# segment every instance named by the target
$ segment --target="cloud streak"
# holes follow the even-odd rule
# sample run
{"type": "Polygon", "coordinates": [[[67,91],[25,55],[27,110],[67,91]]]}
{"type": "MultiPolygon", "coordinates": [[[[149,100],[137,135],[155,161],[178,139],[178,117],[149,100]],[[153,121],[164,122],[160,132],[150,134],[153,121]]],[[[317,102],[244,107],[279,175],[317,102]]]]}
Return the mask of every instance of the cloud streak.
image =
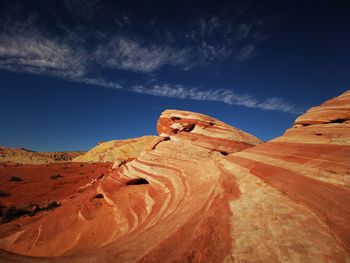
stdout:
{"type": "Polygon", "coordinates": [[[236,58],[238,61],[242,61],[246,60],[255,56],[255,47],[253,45],[249,44],[246,44],[248,45],[242,47],[236,54],[236,58]]]}
{"type": "Polygon", "coordinates": [[[110,41],[107,45],[100,45],[94,55],[98,63],[105,67],[127,70],[145,73],[156,71],[165,65],[178,66],[185,67],[188,63],[188,51],[184,49],[178,49],[168,46],[148,45],[150,46],[143,45],[136,41],[134,41],[125,37],[116,37],[110,41]]]}
{"type": "MultiPolygon", "coordinates": [[[[144,73],[150,73],[155,72],[166,66],[186,71],[198,67],[204,67],[212,63],[230,59],[240,62],[250,59],[256,54],[255,40],[251,37],[254,27],[245,23],[236,23],[228,19],[222,19],[215,16],[205,18],[201,17],[192,20],[179,33],[176,29],[164,28],[156,34],[159,38],[156,45],[154,38],[140,37],[130,32],[129,27],[135,27],[130,18],[123,13],[120,18],[115,18],[115,23],[119,29],[113,35],[100,32],[86,33],[84,29],[80,26],[71,29],[60,22],[57,26],[60,30],[64,29],[64,35],[51,37],[43,30],[39,31],[36,22],[41,19],[33,15],[23,20],[19,20],[13,16],[0,21],[0,50],[1,68],[30,71],[51,71],[51,75],[58,75],[57,70],[65,70],[73,75],[85,73],[87,64],[95,63],[100,67],[144,73]],[[89,47],[89,42],[99,43],[89,47]],[[74,68],[76,72],[72,72],[74,68]]],[[[93,14],[101,8],[99,1],[73,0],[75,1],[65,1],[67,10],[73,15],[77,12],[85,17],[93,18],[93,14]],[[85,8],[74,8],[81,6],[85,8]]],[[[153,30],[158,25],[152,25],[153,30]]]]}
{"type": "Polygon", "coordinates": [[[72,78],[82,76],[87,73],[88,61],[88,57],[85,51],[80,49],[75,49],[71,43],[67,43],[66,39],[52,38],[48,37],[40,31],[31,27],[34,19],[31,18],[22,23],[11,23],[14,21],[9,21],[10,26],[6,26],[0,27],[2,32],[0,35],[0,68],[3,69],[18,72],[24,72],[38,74],[43,74],[65,78],[72,78]]]}
{"type": "Polygon", "coordinates": [[[222,102],[231,105],[242,106],[250,108],[254,108],[271,111],[270,110],[292,113],[295,114],[300,114],[302,110],[287,102],[279,98],[269,98],[261,101],[249,95],[238,94],[231,90],[225,89],[217,89],[215,90],[211,89],[207,90],[198,88],[188,88],[181,85],[175,85],[165,84],[159,85],[157,84],[150,87],[146,87],[141,85],[132,87],[132,91],[143,94],[172,98],[185,99],[189,99],[201,101],[213,101],[222,102]]]}
{"type": "MultiPolygon", "coordinates": [[[[261,100],[249,95],[240,94],[228,89],[207,89],[195,87],[189,87],[179,84],[158,83],[157,79],[153,84],[131,85],[122,80],[118,82],[98,75],[96,71],[106,69],[130,71],[145,75],[159,70],[166,65],[183,70],[187,70],[210,62],[227,58],[233,55],[237,61],[244,61],[256,55],[256,50],[254,45],[250,43],[242,45],[240,41],[237,48],[230,42],[247,39],[252,31],[252,26],[245,24],[240,24],[236,27],[231,23],[223,21],[216,17],[212,17],[206,20],[202,18],[192,23],[192,29],[184,36],[188,41],[197,43],[193,45],[186,44],[181,46],[175,44],[156,44],[134,37],[128,37],[119,34],[111,36],[102,43],[91,47],[84,44],[87,39],[73,31],[69,35],[61,37],[51,37],[36,28],[32,17],[25,23],[9,21],[0,25],[0,69],[16,72],[22,72],[52,76],[75,82],[155,96],[171,98],[221,102],[226,104],[266,110],[271,110],[299,114],[301,110],[279,98],[269,98],[261,100]],[[223,41],[220,45],[214,43],[211,39],[220,36],[230,36],[227,41],[223,41]],[[199,29],[197,33],[194,28],[199,29]]],[[[172,43],[177,43],[174,33],[167,31],[166,37],[172,43]]],[[[122,27],[124,27],[131,23],[129,17],[122,27]]],[[[75,2],[79,4],[82,0],[75,2]]]]}
{"type": "Polygon", "coordinates": [[[163,97],[204,101],[213,101],[222,102],[226,104],[266,110],[271,110],[292,113],[300,113],[300,110],[294,106],[278,98],[268,98],[262,102],[251,96],[238,94],[231,90],[225,89],[212,89],[190,88],[184,86],[180,84],[155,84],[151,86],[138,85],[129,87],[114,81],[110,81],[104,78],[91,77],[88,70],[91,59],[98,60],[102,66],[144,72],[152,71],[154,68],[158,68],[162,65],[168,63],[183,63],[180,56],[176,56],[169,50],[157,50],[156,46],[149,50],[141,47],[133,42],[127,40],[107,45],[113,45],[103,51],[99,50],[95,52],[96,56],[91,58],[85,51],[78,51],[65,43],[52,40],[44,37],[40,34],[34,34],[33,31],[30,35],[13,37],[9,36],[0,36],[0,68],[11,71],[50,75],[71,81],[81,83],[149,95],[163,97]],[[160,58],[155,62],[151,59],[152,63],[145,66],[147,59],[160,54],[160,58]],[[106,58],[109,53],[113,54],[110,61],[106,58]],[[116,53],[113,53],[114,48],[116,53]]]}

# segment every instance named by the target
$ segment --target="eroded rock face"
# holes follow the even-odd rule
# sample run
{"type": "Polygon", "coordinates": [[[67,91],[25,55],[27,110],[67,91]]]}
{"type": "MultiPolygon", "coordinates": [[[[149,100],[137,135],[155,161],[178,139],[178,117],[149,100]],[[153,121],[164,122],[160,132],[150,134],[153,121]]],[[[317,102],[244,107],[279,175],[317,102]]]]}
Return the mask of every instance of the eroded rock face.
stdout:
{"type": "Polygon", "coordinates": [[[75,162],[118,162],[119,164],[137,157],[144,151],[151,149],[160,139],[156,136],[144,136],[142,137],[124,140],[114,140],[106,142],[102,142],[97,145],[84,154],[72,160],[75,162]]]}
{"type": "Polygon", "coordinates": [[[228,156],[224,162],[225,168],[230,171],[237,180],[243,194],[239,200],[231,202],[233,216],[234,230],[233,235],[238,238],[234,243],[234,258],[243,259],[259,258],[268,261],[273,258],[278,258],[283,262],[299,262],[298,258],[306,262],[348,262],[350,258],[350,142],[350,93],[346,92],[340,96],[330,100],[317,107],[311,109],[297,119],[293,128],[287,130],[283,136],[253,148],[228,156]],[[260,219],[253,222],[242,219],[256,216],[260,219]],[[265,245],[259,244],[258,240],[265,240],[265,245]],[[244,213],[237,215],[237,210],[244,213]],[[247,253],[253,246],[254,249],[247,253]]]}
{"type": "Polygon", "coordinates": [[[304,114],[296,119],[294,125],[299,126],[301,125],[304,126],[316,124],[342,123],[350,121],[350,103],[349,105],[350,97],[350,90],[335,98],[329,100],[325,102],[321,105],[310,109],[304,114]]]}
{"type": "Polygon", "coordinates": [[[166,110],[161,115],[157,124],[157,129],[160,136],[169,137],[173,140],[186,140],[191,141],[195,144],[204,148],[220,152],[226,154],[236,152],[262,143],[262,141],[252,135],[242,131],[214,118],[201,114],[187,111],[171,110],[166,110]]]}
{"type": "MultiPolygon", "coordinates": [[[[0,248],[15,254],[0,252],[0,261],[29,262],[187,262],[348,262],[350,258],[350,194],[348,181],[350,168],[350,151],[347,136],[350,132],[349,122],[300,125],[287,131],[284,136],[260,145],[259,139],[207,116],[190,112],[170,110],[163,112],[158,122],[158,130],[163,140],[159,140],[135,159],[111,169],[101,177],[92,180],[90,184],[76,189],[75,198],[62,200],[55,210],[33,217],[23,217],[1,226],[0,248]],[[327,138],[319,139],[320,124],[327,138]]],[[[350,103],[346,94],[335,99],[347,107],[350,103]]]]}

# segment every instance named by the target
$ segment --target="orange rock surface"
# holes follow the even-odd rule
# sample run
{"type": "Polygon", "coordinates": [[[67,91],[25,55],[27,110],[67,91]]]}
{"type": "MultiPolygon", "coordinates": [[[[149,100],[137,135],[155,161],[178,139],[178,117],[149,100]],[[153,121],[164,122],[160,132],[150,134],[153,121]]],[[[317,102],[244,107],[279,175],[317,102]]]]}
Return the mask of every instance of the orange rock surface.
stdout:
{"type": "Polygon", "coordinates": [[[312,108],[303,115],[297,118],[293,127],[285,132],[283,136],[266,143],[229,156],[225,159],[225,166],[239,181],[240,190],[244,192],[241,200],[234,202],[232,207],[233,217],[233,222],[236,226],[234,236],[239,238],[235,243],[234,257],[240,259],[260,258],[267,262],[276,259],[283,262],[349,262],[350,258],[350,137],[350,93],[346,92],[340,96],[330,100],[317,107],[312,108]],[[255,221],[241,221],[245,217],[257,216],[261,219],[255,221]],[[235,217],[235,211],[244,211],[242,215],[235,217]],[[254,229],[254,239],[247,229],[254,229]],[[258,243],[265,239],[265,244],[258,243]],[[249,249],[251,253],[243,253],[249,249]]]}
{"type": "MultiPolygon", "coordinates": [[[[350,170],[349,119],[344,115],[338,118],[331,112],[346,111],[350,104],[349,92],[345,94],[312,109],[297,119],[295,125],[279,138],[263,144],[255,137],[208,116],[185,111],[167,110],[161,114],[157,128],[161,137],[134,160],[120,164],[113,169],[104,165],[104,176],[93,178],[87,184],[74,187],[72,182],[67,182],[67,191],[61,195],[54,195],[60,205],[49,211],[45,205],[40,206],[36,215],[24,215],[0,225],[0,262],[13,262],[350,262],[350,199],[349,180],[350,170]]],[[[5,195],[0,200],[8,207],[12,201],[5,195]]],[[[36,197],[28,194],[28,199],[22,198],[16,206],[36,197]]],[[[14,181],[10,184],[22,185],[25,190],[25,182],[14,181]]],[[[49,193],[49,189],[42,191],[49,193]]]]}
{"type": "Polygon", "coordinates": [[[100,143],[94,147],[84,154],[73,159],[74,162],[119,162],[119,164],[131,159],[138,157],[143,151],[153,147],[159,140],[157,136],[144,136],[142,137],[124,140],[114,140],[100,143]]]}
{"type": "Polygon", "coordinates": [[[160,136],[164,137],[168,137],[172,140],[191,141],[195,144],[203,148],[221,152],[225,154],[236,152],[256,145],[262,143],[262,141],[251,135],[238,129],[228,125],[226,123],[205,115],[187,111],[171,110],[166,110],[161,115],[157,124],[157,129],[160,136]]]}

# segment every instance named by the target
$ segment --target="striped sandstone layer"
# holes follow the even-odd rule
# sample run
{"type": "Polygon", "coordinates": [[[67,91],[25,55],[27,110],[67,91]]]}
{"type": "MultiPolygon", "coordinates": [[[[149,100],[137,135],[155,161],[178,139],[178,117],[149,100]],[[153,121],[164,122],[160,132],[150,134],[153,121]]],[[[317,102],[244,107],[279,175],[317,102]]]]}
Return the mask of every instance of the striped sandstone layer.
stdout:
{"type": "Polygon", "coordinates": [[[251,135],[227,124],[223,122],[203,114],[200,114],[187,111],[171,110],[166,110],[161,115],[157,124],[157,129],[160,136],[168,137],[172,140],[191,141],[195,144],[206,149],[220,152],[223,154],[233,153],[262,143],[262,141],[251,135]]]}
{"type": "Polygon", "coordinates": [[[312,108],[303,115],[297,118],[292,128],[286,131],[284,135],[271,141],[229,156],[224,160],[224,166],[236,179],[242,193],[241,198],[230,203],[233,215],[233,234],[236,239],[233,244],[233,257],[240,261],[252,261],[255,257],[265,262],[350,262],[350,95],[349,91],[340,96],[330,100],[317,107],[312,108]],[[258,220],[244,220],[253,217],[258,220]]]}
{"type": "Polygon", "coordinates": [[[141,154],[143,150],[146,150],[153,145],[158,142],[158,136],[144,136],[142,137],[123,140],[114,140],[106,142],[103,142],[94,147],[84,154],[73,159],[74,162],[117,162],[121,163],[135,158],[141,154]]]}
{"type": "Polygon", "coordinates": [[[348,93],[311,110],[312,119],[309,111],[297,119],[295,125],[279,138],[264,144],[254,137],[208,116],[189,112],[169,110],[162,113],[157,126],[159,134],[163,138],[132,161],[121,164],[77,191],[74,198],[60,200],[61,206],[41,217],[23,217],[1,226],[0,247],[4,250],[0,255],[0,262],[25,262],[349,262],[350,212],[349,176],[350,153],[348,137],[350,133],[348,120],[319,122],[333,116],[330,110],[338,111],[340,106],[346,109],[350,104],[348,93]]]}
{"type": "MultiPolygon", "coordinates": [[[[164,137],[147,149],[135,160],[120,164],[113,170],[82,188],[80,187],[73,196],[59,200],[61,206],[41,217],[23,217],[2,226],[1,248],[14,254],[2,254],[3,258],[28,262],[34,261],[85,262],[144,262],[201,261],[212,262],[227,257],[231,250],[230,221],[231,213],[227,201],[239,196],[238,185],[228,176],[222,176],[223,172],[218,162],[222,157],[221,151],[232,153],[243,148],[251,147],[261,142],[252,136],[212,118],[199,114],[177,111],[175,116],[183,116],[183,123],[196,123],[192,130],[183,130],[168,138],[164,137]],[[185,133],[192,134],[190,139],[185,138],[185,133]],[[213,132],[213,143],[210,142],[210,133],[213,132]],[[218,140],[228,145],[225,146],[218,145],[218,140]],[[42,257],[38,258],[22,257],[18,255],[42,257]],[[220,246],[212,246],[213,243],[220,243],[220,246]],[[185,119],[189,115],[192,119],[185,119]],[[206,131],[206,126],[211,126],[206,131]]],[[[158,124],[158,129],[163,129],[164,113],[158,124]]]]}

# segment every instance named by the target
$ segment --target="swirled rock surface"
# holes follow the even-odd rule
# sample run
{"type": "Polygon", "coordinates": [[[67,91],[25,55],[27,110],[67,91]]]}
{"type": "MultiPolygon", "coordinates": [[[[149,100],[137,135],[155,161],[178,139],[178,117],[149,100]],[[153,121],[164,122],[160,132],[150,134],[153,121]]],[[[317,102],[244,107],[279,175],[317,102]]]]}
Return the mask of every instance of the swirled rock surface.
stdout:
{"type": "Polygon", "coordinates": [[[158,136],[144,136],[142,137],[123,140],[114,140],[106,142],[102,142],[97,145],[84,154],[73,159],[74,162],[117,162],[122,163],[122,162],[134,159],[140,155],[142,151],[152,147],[157,142],[158,136]]]}
{"type": "Polygon", "coordinates": [[[350,262],[350,126],[350,95],[349,91],[339,96],[311,109],[297,119],[292,128],[286,131],[284,135],[271,141],[253,148],[228,156],[224,162],[226,167],[237,180],[242,192],[241,199],[232,202],[233,223],[235,224],[233,234],[236,238],[234,244],[233,257],[243,261],[250,261],[255,257],[267,262],[273,261],[290,262],[350,262]],[[255,216],[258,220],[244,220],[255,216]]]}
{"type": "Polygon", "coordinates": [[[324,111],[347,109],[350,104],[349,95],[345,93],[298,118],[294,126],[279,138],[263,144],[255,137],[210,117],[190,112],[169,110],[162,113],[157,126],[161,138],[135,159],[118,165],[106,171],[103,177],[97,177],[83,187],[77,187],[73,194],[64,195],[59,201],[60,206],[48,211],[44,206],[36,216],[25,215],[15,220],[1,225],[0,261],[25,262],[350,262],[350,192],[348,183],[350,167],[350,147],[348,138],[350,131],[348,119],[342,115],[342,121],[329,121],[329,117],[325,118],[324,111]],[[316,112],[320,112],[323,123],[313,121],[318,119],[316,112]]]}
{"type": "Polygon", "coordinates": [[[160,136],[172,138],[172,140],[191,141],[203,148],[220,152],[223,154],[233,153],[262,143],[263,142],[254,136],[240,130],[216,119],[203,114],[200,114],[187,111],[171,110],[166,110],[161,115],[157,124],[157,129],[160,136]]]}

